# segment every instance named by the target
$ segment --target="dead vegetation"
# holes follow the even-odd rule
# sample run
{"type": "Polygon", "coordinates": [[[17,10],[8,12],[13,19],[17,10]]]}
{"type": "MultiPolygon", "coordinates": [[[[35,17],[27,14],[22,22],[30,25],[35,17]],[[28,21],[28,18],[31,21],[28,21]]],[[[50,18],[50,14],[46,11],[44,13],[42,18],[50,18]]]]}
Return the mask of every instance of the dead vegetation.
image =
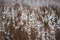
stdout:
{"type": "MultiPolygon", "coordinates": [[[[24,28],[22,28],[26,26],[26,21],[23,21],[24,24],[23,25],[20,25],[20,27],[16,30],[15,27],[13,26],[13,22],[11,18],[11,23],[10,23],[10,26],[6,26],[6,30],[5,29],[6,33],[8,33],[9,31],[10,35],[8,35],[8,36],[10,40],[29,40],[29,38],[28,38],[28,33],[24,30],[24,28]]],[[[44,17],[45,16],[45,8],[46,10],[50,11],[50,9],[46,7],[40,7],[40,11],[38,10],[36,11],[34,9],[36,15],[40,16],[37,18],[38,21],[42,21],[43,20],[42,17],[40,15],[42,15],[44,17]],[[40,11],[42,11],[44,14],[41,14],[40,11]]],[[[36,29],[33,28],[31,28],[31,35],[30,36],[31,37],[31,40],[35,40],[38,34],[37,34],[36,29]]],[[[48,22],[44,22],[44,28],[46,32],[48,30],[48,33],[50,33],[50,27],[49,27],[48,22]]],[[[57,8],[51,7],[51,9],[54,10],[56,15],[59,17],[60,17],[60,9],[57,8]]],[[[33,10],[30,7],[29,5],[26,4],[23,5],[23,8],[29,10],[29,13],[31,14],[33,10]]],[[[4,40],[9,40],[6,38],[7,37],[7,34],[5,34],[0,32],[1,34],[0,35],[2,35],[2,37],[0,36],[0,40],[3,40],[3,38],[4,38],[4,40]],[[2,38],[2,37],[4,37],[2,38]]],[[[55,36],[56,36],[56,40],[60,40],[59,37],[60,37],[60,34],[59,33],[60,33],[59,30],[57,30],[58,32],[57,31],[55,36]],[[58,35],[59,35],[59,36],[58,35]]],[[[14,10],[18,10],[19,9],[20,5],[17,3],[14,5],[14,10]]],[[[20,10],[17,12],[17,18],[21,17],[22,11],[20,10]]],[[[37,38],[37,39],[42,40],[41,36],[40,38],[37,38]]],[[[9,18],[7,18],[8,20],[5,21],[9,22],[9,18]]],[[[15,22],[15,25],[17,25],[17,21],[15,22]]],[[[11,7],[10,7],[10,13],[12,9],[11,9],[11,7]]],[[[22,20],[18,19],[19,21],[18,22],[22,20]]],[[[3,10],[2,7],[0,7],[3,10]]],[[[46,34],[45,35],[46,36],[46,34]]],[[[2,11],[3,12],[3,11],[2,11]]]]}

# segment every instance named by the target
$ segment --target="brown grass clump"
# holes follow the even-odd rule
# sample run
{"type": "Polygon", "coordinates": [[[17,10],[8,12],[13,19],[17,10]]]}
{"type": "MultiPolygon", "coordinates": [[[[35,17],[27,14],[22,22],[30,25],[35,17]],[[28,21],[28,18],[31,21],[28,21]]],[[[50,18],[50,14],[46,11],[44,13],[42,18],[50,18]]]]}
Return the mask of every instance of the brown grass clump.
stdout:
{"type": "MultiPolygon", "coordinates": [[[[43,18],[41,18],[47,16],[49,14],[49,12],[51,12],[52,9],[55,13],[57,17],[60,17],[60,9],[59,8],[55,8],[51,6],[51,7],[40,7],[39,10],[38,9],[37,10],[35,10],[32,8],[29,5],[25,4],[23,5],[23,10],[18,10],[20,6],[17,2],[15,5],[13,5],[14,6],[13,8],[14,8],[14,11],[16,11],[17,10],[17,17],[14,20],[11,18],[10,20],[9,17],[6,17],[5,21],[6,21],[6,24],[5,24],[5,32],[6,32],[6,34],[4,32],[0,32],[0,40],[8,40],[8,38],[7,37],[9,37],[10,40],[29,40],[29,37],[28,37],[29,35],[28,35],[28,32],[26,32],[24,28],[28,24],[27,28],[29,27],[29,22],[31,22],[31,21],[29,21],[29,18],[26,20],[26,21],[24,20],[22,21],[23,22],[23,25],[20,24],[19,26],[19,28],[15,29],[15,27],[18,25],[19,22],[21,22],[21,18],[20,18],[22,16],[22,13],[24,9],[27,9],[30,12],[28,13],[28,17],[31,15],[32,11],[34,11],[35,15],[39,16],[37,17],[37,21],[40,21],[45,24],[43,25],[44,27],[41,27],[39,26],[40,27],[40,31],[39,32],[42,32],[43,31],[43,28],[44,28],[44,31],[45,31],[45,39],[46,39],[46,36],[47,34],[46,33],[47,30],[49,34],[49,38],[50,38],[51,28],[49,27],[49,25],[48,25],[48,21],[50,21],[48,20],[47,22],[44,21],[44,22],[43,22],[43,18]],[[9,22],[10,21],[10,23],[9,26],[7,26],[7,22],[9,22]],[[45,14],[46,9],[48,11],[48,14],[45,14]],[[15,21],[15,26],[13,26],[13,21],[15,21]],[[19,19],[16,21],[17,18],[19,19]],[[40,13],[40,12],[43,12],[43,13],[40,13]],[[10,35],[7,34],[10,33],[10,35]],[[50,9],[50,8],[52,8],[50,9]],[[43,16],[41,17],[41,16],[43,16]],[[30,14],[29,14],[30,13],[30,14]],[[43,14],[44,13],[44,14],[43,14]],[[7,20],[6,20],[7,19],[7,20]],[[27,20],[28,20],[28,21],[27,20]],[[27,21],[27,22],[26,22],[27,21]],[[1,37],[2,36],[2,37],[1,37]]],[[[41,37],[42,35],[41,34],[39,38],[37,38],[38,32],[37,29],[34,28],[31,28],[32,27],[32,24],[31,23],[30,32],[32,33],[30,35],[31,40],[35,40],[37,38],[37,39],[42,40],[42,37],[41,37]]],[[[60,34],[59,34],[60,33],[59,29],[56,29],[57,31],[55,32],[56,40],[60,40],[59,37],[60,37],[60,34]],[[59,35],[59,36],[58,36],[59,35]]],[[[2,11],[3,12],[2,4],[0,5],[1,11],[0,12],[2,11]]],[[[11,12],[12,8],[10,7],[9,10],[11,12]]],[[[55,19],[57,21],[57,19],[55,19]]],[[[2,15],[0,14],[0,15],[2,15]]],[[[52,13],[51,13],[52,14],[52,13]]],[[[2,18],[1,19],[2,19],[2,18]]],[[[48,18],[47,18],[48,19],[48,18]]],[[[37,27],[37,26],[36,26],[37,27]]],[[[41,33],[42,34],[42,33],[41,33]]],[[[52,38],[51,38],[52,39],[52,38]]]]}

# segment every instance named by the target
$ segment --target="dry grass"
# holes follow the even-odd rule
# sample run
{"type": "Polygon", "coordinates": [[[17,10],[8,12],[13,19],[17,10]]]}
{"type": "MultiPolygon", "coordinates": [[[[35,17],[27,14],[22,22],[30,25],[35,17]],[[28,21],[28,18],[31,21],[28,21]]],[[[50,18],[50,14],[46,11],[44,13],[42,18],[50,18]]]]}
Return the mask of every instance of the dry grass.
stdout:
{"type": "MultiPolygon", "coordinates": [[[[9,40],[6,38],[8,36],[10,37],[10,40],[29,40],[29,38],[28,38],[28,33],[24,30],[24,28],[26,26],[26,21],[23,21],[24,24],[23,25],[20,25],[20,27],[18,29],[15,29],[15,27],[13,26],[13,23],[12,23],[13,22],[11,18],[11,23],[10,23],[10,26],[8,26],[6,25],[7,28],[6,29],[5,31],[8,33],[9,31],[11,34],[9,35],[2,33],[0,35],[2,35],[0,36],[0,40],[3,40],[4,39],[4,40],[9,40]],[[1,37],[1,36],[3,36],[1,37]],[[13,36],[12,35],[13,35],[13,36]],[[12,36],[12,37],[11,37],[12,36]],[[2,37],[3,37],[3,38],[2,37]]],[[[31,37],[31,40],[35,40],[37,35],[37,32],[35,32],[36,30],[35,29],[31,28],[31,34],[30,37],[31,37]]],[[[57,16],[60,17],[60,9],[57,8],[51,7],[52,10],[54,10],[56,13],[57,16]]],[[[48,30],[49,33],[50,33],[50,27],[48,26],[48,22],[44,22],[44,27],[46,32],[48,30]]],[[[23,8],[29,10],[30,13],[30,15],[33,10],[30,7],[29,5],[25,4],[23,6],[23,8]]],[[[40,13],[39,13],[40,11],[36,11],[34,9],[36,15],[38,15],[39,16],[39,18],[37,18],[38,21],[42,21],[43,19],[41,18],[40,13]]],[[[14,5],[14,10],[18,10],[20,6],[20,5],[17,3],[14,5]]],[[[45,13],[45,8],[47,10],[50,11],[50,9],[46,7],[40,7],[40,10],[43,11],[45,13]]],[[[21,10],[20,10],[17,12],[17,18],[21,17],[21,15],[22,13],[21,10]]],[[[59,32],[56,33],[56,40],[59,40],[58,38],[60,37],[60,36],[58,37],[57,35],[60,35],[59,32]]],[[[42,40],[41,37],[37,39],[42,40]]],[[[42,14],[43,17],[45,16],[45,14],[42,14]]],[[[8,20],[6,20],[8,22],[9,21],[9,18],[7,18],[8,20]]],[[[1,10],[3,10],[2,7],[0,7],[1,8],[1,10]]],[[[11,7],[10,7],[10,12],[11,12],[11,7]]],[[[15,21],[16,25],[18,24],[15,21]]],[[[20,20],[20,19],[17,19],[20,20]]],[[[2,4],[1,5],[2,6],[2,4]]],[[[3,11],[2,11],[3,12],[3,11]]],[[[1,13],[0,13],[1,14],[1,13]]]]}

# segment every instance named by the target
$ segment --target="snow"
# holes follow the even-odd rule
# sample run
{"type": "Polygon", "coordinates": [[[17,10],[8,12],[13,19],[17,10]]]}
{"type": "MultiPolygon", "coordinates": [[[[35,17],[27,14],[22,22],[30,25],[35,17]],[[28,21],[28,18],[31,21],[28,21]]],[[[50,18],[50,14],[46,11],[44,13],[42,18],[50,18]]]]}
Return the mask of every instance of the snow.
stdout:
{"type": "MultiPolygon", "coordinates": [[[[26,2],[26,4],[28,4],[33,9],[31,14],[29,13],[27,9],[23,9],[23,6],[22,3],[21,4],[19,3],[20,0],[18,0],[18,1],[17,0],[10,0],[11,3],[15,3],[17,1],[17,3],[19,3],[21,5],[21,9],[20,9],[20,6],[19,9],[16,11],[13,9],[13,7],[12,7],[12,12],[9,12],[9,6],[7,7],[7,9],[4,10],[3,14],[6,15],[6,17],[9,17],[10,20],[12,16],[12,19],[13,19],[13,26],[15,27],[15,29],[18,29],[20,27],[20,25],[23,25],[24,24],[23,21],[26,21],[26,25],[24,26],[24,29],[30,35],[31,33],[30,33],[31,32],[31,28],[35,28],[35,30],[37,31],[38,34],[38,37],[40,37],[40,35],[42,36],[42,40],[45,40],[45,37],[44,36],[45,36],[45,31],[44,30],[45,28],[44,28],[44,20],[45,22],[48,22],[48,26],[50,28],[50,31],[52,35],[56,35],[54,34],[55,33],[55,27],[58,24],[58,26],[57,27],[59,28],[58,26],[60,26],[60,19],[59,20],[57,20],[57,23],[54,22],[55,21],[55,17],[56,15],[55,15],[55,12],[52,9],[51,10],[45,10],[45,15],[44,15],[44,12],[43,11],[41,11],[41,9],[40,10],[38,10],[40,6],[48,6],[48,3],[49,5],[53,5],[56,4],[56,5],[59,5],[58,3],[55,2],[55,1],[52,1],[52,0],[50,1],[51,0],[45,1],[45,0],[32,0],[31,2],[30,0],[26,0],[23,2],[24,3],[26,2]],[[22,12],[21,14],[22,14],[21,17],[17,18],[16,14],[17,15],[17,12],[18,10],[21,10],[22,12]],[[42,21],[39,20],[39,22],[37,18],[36,15],[38,16],[41,16],[42,19],[42,21]],[[35,12],[34,11],[37,10],[41,12],[38,15],[37,14],[35,14],[35,12]],[[18,26],[15,26],[15,20],[17,21],[18,26]],[[40,31],[40,28],[42,27],[42,31],[40,31]],[[50,13],[48,11],[51,11],[50,13]],[[43,15],[45,16],[43,17],[43,15]],[[21,19],[20,21],[19,19],[21,19]],[[41,35],[41,33],[43,34],[41,35]],[[15,19],[16,16],[16,19],[15,19]],[[51,24],[54,23],[54,24],[51,24]],[[51,20],[53,20],[51,21],[51,20]],[[37,9],[38,8],[38,9],[37,9]],[[18,20],[19,20],[19,21],[18,20]],[[28,21],[27,21],[28,20],[28,21]],[[43,21],[43,22],[42,22],[43,21]]],[[[9,26],[10,22],[7,22],[7,26],[9,26]]],[[[6,0],[6,2],[10,3],[8,2],[9,0],[6,0]]],[[[47,34],[47,36],[50,36],[49,34],[47,34]]],[[[54,38],[54,36],[51,36],[52,38],[54,38]]],[[[46,31],[46,33],[48,33],[48,31],[46,31]]],[[[5,16],[2,17],[5,18],[5,16]]],[[[6,24],[3,22],[3,24],[6,24]]],[[[49,39],[48,37],[46,38],[49,39]]],[[[29,38],[31,37],[29,36],[29,38]]],[[[21,1],[22,2],[22,0],[21,1]]],[[[15,5],[13,4],[13,5],[15,5]]],[[[7,21],[5,20],[5,21],[7,21]]],[[[4,7],[5,8],[5,7],[4,7]]],[[[1,18],[2,19],[2,18],[1,18]]],[[[8,20],[8,19],[7,20],[8,20]]],[[[1,25],[1,24],[0,24],[1,25]]],[[[47,28],[48,29],[48,28],[47,28]]],[[[37,39],[36,40],[37,40],[37,39]]]]}
{"type": "Polygon", "coordinates": [[[45,13],[46,14],[49,12],[46,10],[45,13]]]}
{"type": "Polygon", "coordinates": [[[20,26],[16,26],[15,29],[18,29],[19,27],[20,26]]]}
{"type": "Polygon", "coordinates": [[[57,23],[60,28],[60,18],[57,22],[57,23]]]}
{"type": "Polygon", "coordinates": [[[27,20],[28,19],[27,12],[26,14],[23,10],[21,18],[23,20],[27,20]]]}

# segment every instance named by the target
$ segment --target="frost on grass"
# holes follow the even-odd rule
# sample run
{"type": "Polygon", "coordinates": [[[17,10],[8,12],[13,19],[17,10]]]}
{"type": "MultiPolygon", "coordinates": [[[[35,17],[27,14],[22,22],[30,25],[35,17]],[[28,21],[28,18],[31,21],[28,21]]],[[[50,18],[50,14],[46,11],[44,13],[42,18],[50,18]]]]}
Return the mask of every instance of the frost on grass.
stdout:
{"type": "MultiPolygon", "coordinates": [[[[33,1],[35,0],[27,1],[28,0],[23,1],[25,0],[20,0],[19,2],[19,0],[15,2],[14,0],[9,2],[9,1],[6,0],[5,2],[6,2],[4,5],[4,11],[1,12],[0,21],[0,34],[1,32],[0,36],[1,34],[0,39],[3,40],[60,40],[59,38],[60,36],[57,35],[60,35],[59,32],[60,34],[60,17],[59,19],[60,15],[59,12],[60,14],[60,8],[53,6],[50,4],[52,2],[44,1],[45,0],[41,1],[43,0],[39,1],[41,0],[35,1],[37,0],[33,1]]],[[[55,3],[54,1],[53,5],[55,3]]]]}

